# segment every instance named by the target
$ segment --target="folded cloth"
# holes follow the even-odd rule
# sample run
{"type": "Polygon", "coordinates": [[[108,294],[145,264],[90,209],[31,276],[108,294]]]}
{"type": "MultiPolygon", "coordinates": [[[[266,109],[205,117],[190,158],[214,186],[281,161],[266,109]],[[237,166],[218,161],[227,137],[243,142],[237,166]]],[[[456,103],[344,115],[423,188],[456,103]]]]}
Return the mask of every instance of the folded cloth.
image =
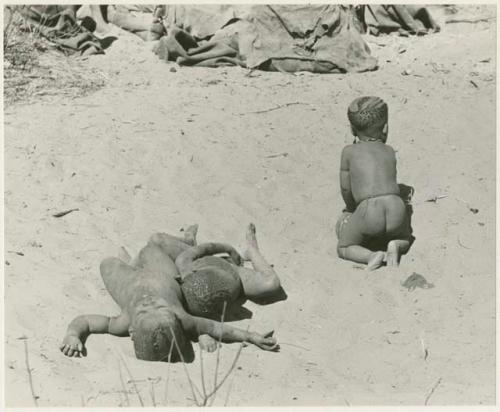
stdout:
{"type": "Polygon", "coordinates": [[[287,72],[308,71],[321,73],[340,72],[360,72],[377,69],[377,60],[370,55],[370,50],[361,36],[360,30],[361,24],[358,20],[356,11],[352,6],[330,5],[285,5],[267,6],[263,5],[245,6],[234,5],[214,6],[190,6],[166,6],[164,22],[166,26],[169,38],[162,41],[158,48],[162,57],[183,65],[208,65],[212,66],[234,64],[254,69],[275,70],[287,72]]]}
{"type": "Polygon", "coordinates": [[[79,52],[82,54],[92,54],[103,53],[103,48],[99,39],[89,30],[83,25],[79,25],[76,20],[74,8],[70,6],[54,5],[49,6],[35,5],[22,6],[17,9],[31,28],[36,29],[40,34],[51,42],[64,49],[71,52],[79,52]]]}
{"type": "Polygon", "coordinates": [[[440,27],[434,20],[431,14],[427,8],[417,5],[368,5],[364,7],[364,17],[369,33],[376,35],[393,32],[397,32],[401,35],[415,34],[420,35],[440,31],[440,27]]]}

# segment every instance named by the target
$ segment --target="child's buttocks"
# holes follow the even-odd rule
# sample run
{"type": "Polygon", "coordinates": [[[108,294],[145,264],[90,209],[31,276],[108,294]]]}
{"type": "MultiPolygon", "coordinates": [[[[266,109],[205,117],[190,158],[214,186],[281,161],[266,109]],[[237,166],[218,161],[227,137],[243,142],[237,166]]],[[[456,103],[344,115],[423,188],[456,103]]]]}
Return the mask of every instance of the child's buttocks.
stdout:
{"type": "Polygon", "coordinates": [[[385,194],[387,195],[382,195],[371,197],[362,201],[358,206],[359,211],[365,223],[367,232],[370,233],[387,233],[386,234],[400,231],[405,222],[406,207],[403,201],[399,195],[391,194],[385,194]]]}

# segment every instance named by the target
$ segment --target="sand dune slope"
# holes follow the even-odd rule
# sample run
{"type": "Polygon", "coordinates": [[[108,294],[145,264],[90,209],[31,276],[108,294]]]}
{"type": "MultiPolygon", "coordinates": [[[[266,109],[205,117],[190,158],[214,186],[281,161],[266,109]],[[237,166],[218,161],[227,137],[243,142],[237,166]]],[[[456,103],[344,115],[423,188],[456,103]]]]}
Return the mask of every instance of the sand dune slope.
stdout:
{"type": "MultiPolygon", "coordinates": [[[[41,406],[98,406],[127,405],[120,374],[132,405],[140,404],[120,356],[125,360],[144,403],[181,406],[193,404],[183,366],[136,361],[129,338],[91,336],[86,359],[66,359],[57,349],[68,322],[79,313],[116,314],[117,308],[105,291],[98,272],[99,261],[124,246],[135,254],[154,231],[177,233],[184,224],[200,223],[199,240],[221,240],[243,247],[246,223],[256,223],[261,248],[279,273],[289,299],[270,306],[245,305],[252,313],[251,328],[259,331],[274,330],[283,347],[279,353],[267,353],[250,346],[244,349],[234,373],[215,401],[232,406],[360,404],[423,404],[434,386],[429,404],[493,404],[495,397],[495,37],[494,26],[486,23],[425,37],[368,39],[382,66],[376,72],[351,75],[320,75],[247,72],[238,68],[210,69],[183,68],[173,72],[131,36],[121,37],[107,55],[91,57],[87,64],[109,72],[108,86],[90,96],[73,100],[55,99],[9,108],[5,114],[5,319],[6,401],[9,406],[31,406],[22,335],[27,337],[35,391],[41,406]],[[341,147],[351,141],[345,110],[352,98],[365,94],[382,96],[390,106],[390,143],[397,151],[400,181],[415,188],[413,225],[416,242],[398,270],[384,269],[370,274],[336,257],[334,223],[343,206],[337,183],[341,147]],[[435,285],[433,289],[408,291],[399,284],[415,271],[435,285]],[[71,208],[80,209],[59,219],[51,214],[71,208]],[[440,195],[447,196],[433,203],[425,200],[440,195]]],[[[221,372],[228,369],[239,345],[223,346],[221,372]]],[[[199,385],[199,358],[187,368],[199,385]]],[[[214,371],[215,354],[205,354],[205,369],[214,371]]],[[[236,323],[245,328],[249,320],[236,323]]]]}

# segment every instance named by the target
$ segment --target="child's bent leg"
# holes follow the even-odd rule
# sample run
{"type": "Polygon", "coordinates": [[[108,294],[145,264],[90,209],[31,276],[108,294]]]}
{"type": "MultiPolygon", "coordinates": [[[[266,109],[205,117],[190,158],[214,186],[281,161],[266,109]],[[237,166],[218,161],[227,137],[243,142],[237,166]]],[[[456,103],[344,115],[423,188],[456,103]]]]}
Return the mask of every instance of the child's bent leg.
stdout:
{"type": "Polygon", "coordinates": [[[374,252],[362,246],[361,245],[365,237],[362,230],[362,226],[364,223],[360,215],[361,211],[358,208],[347,221],[342,226],[339,231],[339,241],[337,249],[338,255],[340,258],[359,263],[367,264],[367,270],[374,270],[382,266],[386,256],[384,252],[374,252]]]}
{"type": "Polygon", "coordinates": [[[269,297],[278,292],[281,288],[280,281],[276,273],[270,264],[265,259],[262,255],[258,247],[254,224],[249,224],[246,235],[247,245],[247,249],[244,255],[246,259],[251,261],[253,266],[254,270],[242,267],[238,267],[238,272],[241,279],[245,295],[249,300],[269,297]]]}
{"type": "Polygon", "coordinates": [[[151,236],[149,240],[148,244],[154,244],[158,246],[175,262],[175,260],[182,252],[191,247],[196,245],[196,238],[198,227],[198,225],[192,225],[187,228],[184,232],[184,239],[163,233],[157,233],[151,236]]]}
{"type": "Polygon", "coordinates": [[[384,261],[386,258],[386,253],[381,251],[374,252],[366,248],[359,245],[352,245],[345,247],[338,247],[337,249],[339,257],[343,259],[349,260],[354,262],[367,264],[366,270],[373,270],[377,269],[382,266],[384,261]]]}
{"type": "Polygon", "coordinates": [[[401,255],[406,253],[409,249],[410,245],[411,230],[409,218],[404,204],[399,198],[388,198],[386,208],[386,229],[389,241],[387,247],[387,266],[398,266],[400,257],[401,255]]]}
{"type": "Polygon", "coordinates": [[[391,240],[388,244],[387,249],[387,266],[399,266],[399,260],[401,255],[406,253],[410,247],[410,243],[408,240],[400,239],[391,240]]]}
{"type": "Polygon", "coordinates": [[[132,267],[116,257],[110,257],[103,260],[100,265],[100,273],[106,288],[108,292],[119,306],[123,308],[127,302],[123,301],[125,294],[125,290],[128,286],[131,278],[136,276],[136,272],[132,267]]]}
{"type": "Polygon", "coordinates": [[[157,273],[161,273],[167,276],[172,276],[170,275],[178,276],[178,271],[174,261],[164,251],[158,244],[149,242],[141,251],[140,251],[135,263],[135,268],[143,268],[157,273]]]}

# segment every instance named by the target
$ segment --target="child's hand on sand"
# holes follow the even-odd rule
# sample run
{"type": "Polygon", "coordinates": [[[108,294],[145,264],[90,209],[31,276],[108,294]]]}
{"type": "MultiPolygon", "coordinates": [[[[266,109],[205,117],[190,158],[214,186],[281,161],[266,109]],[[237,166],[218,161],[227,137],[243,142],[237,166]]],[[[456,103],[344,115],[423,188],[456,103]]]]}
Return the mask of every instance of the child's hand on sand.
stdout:
{"type": "Polygon", "coordinates": [[[254,344],[260,348],[264,350],[271,351],[278,351],[280,347],[276,339],[272,336],[275,331],[271,331],[263,335],[256,333],[252,333],[249,341],[254,344]]]}
{"type": "Polygon", "coordinates": [[[199,344],[202,350],[204,350],[208,352],[214,352],[217,348],[219,346],[219,342],[214,339],[210,336],[206,334],[202,335],[200,335],[198,339],[199,344]]]}
{"type": "Polygon", "coordinates": [[[77,357],[86,356],[87,352],[85,346],[77,336],[71,335],[66,335],[63,340],[60,346],[60,349],[63,354],[69,357],[77,357]]]}

